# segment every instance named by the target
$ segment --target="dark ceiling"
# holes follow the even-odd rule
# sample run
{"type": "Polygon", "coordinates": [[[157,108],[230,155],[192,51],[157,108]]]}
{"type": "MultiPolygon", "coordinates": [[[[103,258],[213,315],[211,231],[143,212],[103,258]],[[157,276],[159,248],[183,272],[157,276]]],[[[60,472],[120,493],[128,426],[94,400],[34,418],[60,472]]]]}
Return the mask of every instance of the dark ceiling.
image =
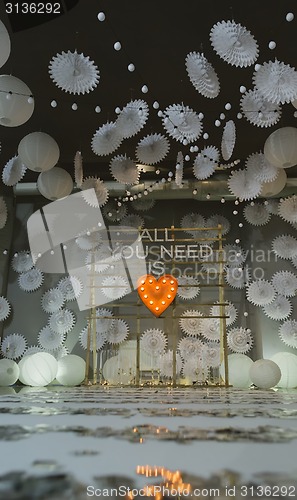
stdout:
{"type": "MultiPolygon", "coordinates": [[[[226,63],[217,56],[208,40],[211,27],[218,21],[232,19],[248,28],[260,45],[258,63],[276,59],[292,66],[297,66],[297,17],[290,23],[286,21],[286,14],[295,10],[297,0],[252,0],[248,1],[234,0],[232,7],[229,0],[187,0],[183,2],[172,0],[80,0],[74,7],[58,18],[30,28],[13,32],[12,26],[16,21],[6,15],[3,1],[0,7],[0,17],[10,33],[12,48],[10,57],[1,70],[1,74],[11,74],[21,79],[30,87],[35,99],[35,110],[30,120],[22,126],[11,128],[1,126],[1,167],[17,152],[19,141],[27,134],[34,131],[43,131],[53,136],[59,145],[61,153],[59,164],[73,174],[73,161],[76,150],[80,150],[83,156],[85,176],[96,175],[104,179],[109,178],[109,162],[112,156],[123,153],[135,159],[135,146],[142,137],[153,132],[165,133],[160,119],[151,104],[158,100],[161,110],[172,104],[183,103],[204,114],[203,128],[209,135],[209,140],[199,139],[197,144],[200,148],[206,145],[220,146],[223,127],[216,127],[214,123],[224,111],[226,118],[235,120],[237,131],[237,140],[232,159],[241,159],[242,166],[247,156],[261,150],[268,135],[277,128],[285,126],[295,126],[294,107],[290,104],[284,104],[281,119],[274,127],[261,129],[248,123],[245,118],[237,119],[240,97],[239,87],[243,85],[248,89],[252,88],[253,66],[246,68],[237,68],[226,63]],[[105,123],[116,119],[115,108],[123,106],[132,99],[145,99],[150,108],[150,115],[146,125],[135,137],[123,141],[121,146],[113,155],[100,157],[91,152],[91,139],[96,130],[105,123]],[[94,61],[100,72],[100,82],[94,91],[84,95],[70,95],[57,88],[49,76],[48,67],[50,60],[58,53],[76,50],[94,61]],[[214,67],[220,79],[221,87],[219,96],[214,99],[208,99],[200,95],[191,84],[185,68],[185,56],[192,51],[203,52],[214,67]],[[102,10],[106,17],[105,22],[98,22],[97,15],[102,10]],[[121,42],[123,50],[117,51],[112,47],[117,40],[121,42]],[[272,39],[277,43],[275,50],[269,50],[268,45],[272,39]],[[146,83],[150,91],[144,95],[140,88],[146,83]],[[132,62],[135,66],[135,72],[129,72],[126,67],[132,62]],[[232,103],[232,109],[226,112],[224,107],[227,102],[232,103]],[[56,100],[58,104],[56,108],[51,107],[51,100],[56,100]],[[76,112],[71,109],[73,102],[79,106],[76,112]],[[99,105],[102,111],[98,114],[93,109],[99,105]]],[[[189,148],[170,138],[171,150],[162,165],[169,170],[174,168],[178,150],[189,154],[189,148]]],[[[37,180],[37,173],[28,170],[22,182],[37,180]]],[[[293,175],[296,167],[287,171],[288,175],[293,175]]],[[[190,154],[189,168],[195,155],[190,154]]],[[[25,20],[18,20],[20,29],[25,20]]]]}

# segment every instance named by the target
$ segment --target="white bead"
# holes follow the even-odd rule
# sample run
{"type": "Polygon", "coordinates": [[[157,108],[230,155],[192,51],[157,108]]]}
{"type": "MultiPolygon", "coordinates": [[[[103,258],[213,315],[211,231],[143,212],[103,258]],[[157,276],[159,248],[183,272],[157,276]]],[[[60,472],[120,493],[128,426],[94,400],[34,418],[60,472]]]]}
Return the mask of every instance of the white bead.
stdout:
{"type": "Polygon", "coordinates": [[[105,14],[103,12],[99,12],[97,16],[98,20],[102,22],[105,20],[105,14]]]}
{"type": "Polygon", "coordinates": [[[225,108],[226,110],[230,110],[231,108],[231,104],[230,103],[226,103],[225,108]]]}
{"type": "Polygon", "coordinates": [[[95,108],[95,112],[98,113],[102,112],[101,111],[101,110],[100,106],[96,106],[95,108]]]}
{"type": "Polygon", "coordinates": [[[222,124],[221,123],[220,120],[215,120],[215,126],[218,127],[222,124]]]}
{"type": "Polygon", "coordinates": [[[135,65],[132,63],[131,62],[128,66],[128,70],[131,72],[133,72],[135,69],[135,65]]]}
{"type": "Polygon", "coordinates": [[[143,85],[141,89],[141,90],[143,93],[147,93],[148,92],[148,88],[147,85],[143,85]]]}
{"type": "Polygon", "coordinates": [[[292,13],[287,13],[286,18],[287,21],[290,22],[294,19],[294,14],[292,13]]]}
{"type": "Polygon", "coordinates": [[[159,108],[159,104],[156,100],[153,104],[153,108],[155,109],[158,109],[159,108]]]}
{"type": "Polygon", "coordinates": [[[76,103],[73,103],[71,107],[73,108],[71,109],[75,111],[79,108],[78,107],[76,103]]]}
{"type": "Polygon", "coordinates": [[[274,50],[276,47],[276,43],[274,41],[270,41],[268,47],[269,45],[269,49],[274,50]]]}
{"type": "Polygon", "coordinates": [[[204,133],[203,135],[203,139],[206,140],[209,138],[209,134],[208,133],[204,133]]]}
{"type": "Polygon", "coordinates": [[[118,41],[114,43],[114,49],[117,51],[121,50],[121,43],[118,41]]]}
{"type": "Polygon", "coordinates": [[[224,120],[225,119],[225,115],[226,114],[222,113],[220,115],[220,120],[224,120]]]}
{"type": "Polygon", "coordinates": [[[246,91],[246,87],[244,86],[240,86],[240,91],[241,93],[245,93],[246,91]]]}
{"type": "Polygon", "coordinates": [[[56,106],[57,108],[57,103],[54,99],[52,102],[51,100],[51,107],[55,108],[56,106]]]}

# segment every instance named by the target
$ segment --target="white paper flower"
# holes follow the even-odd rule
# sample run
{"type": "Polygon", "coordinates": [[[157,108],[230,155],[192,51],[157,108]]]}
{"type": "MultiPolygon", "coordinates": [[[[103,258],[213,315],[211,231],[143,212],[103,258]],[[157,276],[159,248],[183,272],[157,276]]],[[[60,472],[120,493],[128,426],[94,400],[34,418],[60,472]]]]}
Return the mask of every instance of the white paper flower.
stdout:
{"type": "Polygon", "coordinates": [[[264,205],[266,209],[270,214],[277,215],[278,213],[278,208],[279,204],[278,200],[268,199],[270,200],[265,200],[264,205]]]}
{"type": "Polygon", "coordinates": [[[169,151],[170,145],[168,139],[164,136],[158,133],[154,133],[146,136],[140,140],[136,148],[136,156],[139,162],[146,164],[153,165],[159,162],[165,158],[169,151]]]}
{"type": "Polygon", "coordinates": [[[75,321],[74,313],[68,309],[63,309],[51,314],[51,315],[49,319],[49,327],[56,333],[66,334],[67,333],[74,327],[75,321]]]}
{"type": "Polygon", "coordinates": [[[8,318],[10,314],[11,310],[11,307],[9,302],[5,297],[1,296],[0,297],[0,322],[1,322],[8,318]]]}
{"type": "Polygon", "coordinates": [[[113,261],[110,250],[107,249],[109,248],[100,248],[98,249],[87,253],[86,260],[85,259],[87,269],[92,272],[99,273],[106,271],[110,266],[113,261]]]}
{"type": "MultiPolygon", "coordinates": [[[[230,231],[231,225],[228,219],[224,216],[220,214],[215,214],[206,219],[205,226],[206,227],[213,228],[217,228],[219,224],[220,226],[221,224],[221,234],[224,235],[228,233],[230,231]]],[[[207,233],[207,237],[213,238],[217,238],[218,236],[218,229],[211,230],[211,228],[207,233]]],[[[206,233],[205,236],[206,238],[206,233]]]]}
{"type": "Polygon", "coordinates": [[[190,234],[192,236],[203,237],[204,232],[196,230],[195,232],[194,228],[201,228],[205,227],[205,220],[203,216],[201,214],[191,212],[193,213],[189,213],[182,217],[180,224],[181,228],[185,230],[185,232],[190,234]]]}
{"type": "Polygon", "coordinates": [[[181,329],[185,334],[196,337],[200,335],[199,327],[203,321],[201,318],[203,317],[203,314],[199,311],[195,309],[190,309],[192,310],[187,310],[183,312],[180,319],[179,320],[179,324],[181,329]]]}
{"type": "Polygon", "coordinates": [[[248,301],[257,306],[261,306],[263,305],[270,304],[274,299],[276,295],[275,289],[269,281],[261,279],[252,281],[247,287],[246,294],[248,301]]]}
{"type": "Polygon", "coordinates": [[[29,271],[33,266],[33,260],[30,252],[28,251],[20,251],[16,253],[12,259],[12,267],[16,272],[20,273],[29,271]]]}
{"type": "Polygon", "coordinates": [[[252,349],[253,343],[253,338],[250,331],[247,329],[242,327],[238,327],[230,330],[227,334],[227,340],[228,346],[232,352],[244,354],[252,349]]]}
{"type": "Polygon", "coordinates": [[[215,51],[223,60],[232,65],[239,67],[246,67],[254,64],[258,56],[258,45],[252,34],[243,26],[233,21],[220,21],[212,27],[210,34],[210,41],[215,51]]]}
{"type": "Polygon", "coordinates": [[[81,187],[83,180],[83,168],[82,155],[80,151],[77,151],[74,158],[74,174],[75,182],[78,188],[82,188],[81,187]]]}
{"type": "Polygon", "coordinates": [[[124,217],[123,217],[121,221],[121,225],[130,227],[139,228],[143,228],[144,226],[144,220],[140,215],[136,214],[129,214],[124,217]]]}
{"type": "Polygon", "coordinates": [[[214,98],[218,96],[220,89],[220,85],[218,77],[213,67],[205,57],[202,53],[190,52],[186,57],[185,63],[187,72],[190,80],[193,85],[198,92],[205,97],[210,98],[214,98]]]}
{"type": "Polygon", "coordinates": [[[150,198],[143,198],[139,199],[139,198],[131,202],[131,204],[133,209],[137,210],[138,211],[148,211],[152,208],[154,207],[155,203],[156,203],[154,199],[150,198]]]}
{"type": "Polygon", "coordinates": [[[124,138],[129,138],[137,134],[144,126],[149,116],[149,110],[148,105],[145,101],[141,100],[131,100],[122,110],[118,116],[116,121],[116,125],[119,131],[120,135],[124,138]]]}
{"type": "Polygon", "coordinates": [[[188,337],[182,337],[178,343],[178,350],[181,356],[184,360],[186,360],[191,357],[202,358],[204,354],[205,350],[205,345],[200,339],[188,337]]]}
{"type": "Polygon", "coordinates": [[[266,225],[269,221],[271,217],[271,215],[266,209],[265,205],[264,204],[256,203],[252,203],[254,204],[246,205],[243,211],[244,215],[244,216],[248,223],[255,226],[261,226],[266,225]]]}
{"type": "Polygon", "coordinates": [[[292,259],[292,258],[297,256],[297,239],[290,235],[283,234],[283,235],[276,237],[272,242],[272,249],[275,254],[279,257],[283,259],[292,259]]]}
{"type": "Polygon", "coordinates": [[[81,250],[85,250],[87,251],[94,250],[99,247],[102,243],[102,239],[100,230],[92,231],[86,230],[85,232],[78,235],[75,240],[76,243],[81,250]]]}
{"type": "Polygon", "coordinates": [[[2,180],[4,184],[8,186],[12,186],[18,183],[24,176],[27,170],[27,167],[23,164],[18,156],[15,156],[9,160],[4,167],[2,173],[2,180]]]}
{"type": "Polygon", "coordinates": [[[280,200],[278,208],[278,214],[286,221],[290,223],[297,223],[297,196],[293,194],[293,196],[280,200]]]}
{"type": "Polygon", "coordinates": [[[166,348],[167,344],[167,338],[163,331],[159,329],[155,328],[152,328],[145,330],[140,339],[141,344],[141,348],[150,355],[155,356],[163,354],[166,348]]]}
{"type": "Polygon", "coordinates": [[[77,299],[81,294],[83,290],[83,285],[80,280],[80,279],[75,276],[68,276],[70,277],[65,277],[61,279],[58,283],[57,288],[61,291],[64,296],[66,301],[73,301],[77,299]]]}
{"type": "Polygon", "coordinates": [[[6,202],[2,196],[0,196],[0,229],[2,229],[5,227],[7,220],[8,214],[6,202]]]}
{"type": "Polygon", "coordinates": [[[26,349],[27,343],[26,338],[22,335],[17,333],[13,333],[5,336],[2,341],[1,349],[2,355],[6,358],[14,360],[21,357],[24,353],[26,349]]]}
{"type": "Polygon", "coordinates": [[[126,204],[122,203],[119,206],[118,204],[114,199],[110,199],[104,206],[102,210],[104,216],[108,221],[113,222],[117,222],[121,220],[126,214],[127,216],[127,208],[126,204]]]}
{"type": "Polygon", "coordinates": [[[262,187],[262,183],[261,183],[245,169],[238,169],[240,170],[233,171],[228,179],[228,187],[232,194],[237,198],[242,201],[246,201],[251,200],[255,198],[260,195],[262,187]]]}
{"type": "Polygon", "coordinates": [[[220,344],[216,342],[208,342],[205,347],[205,351],[204,358],[206,366],[215,368],[216,367],[220,366],[221,360],[221,351],[220,344]]]}
{"type": "Polygon", "coordinates": [[[190,107],[183,104],[174,104],[167,107],[163,113],[162,123],[165,130],[166,130],[170,137],[182,143],[185,141],[190,143],[196,141],[200,136],[202,132],[202,126],[201,121],[197,113],[190,108],[190,107]]]}
{"type": "Polygon", "coordinates": [[[297,99],[297,73],[295,69],[276,59],[274,61],[264,62],[257,71],[254,72],[253,81],[256,89],[259,93],[265,99],[273,103],[282,104],[291,102],[297,99]]]}
{"type": "Polygon", "coordinates": [[[219,159],[219,152],[217,148],[213,146],[207,146],[201,150],[196,157],[194,161],[193,168],[193,172],[195,177],[199,180],[203,180],[209,178],[215,171],[218,165],[219,159]]]}
{"type": "MultiPolygon", "coordinates": [[[[229,301],[224,301],[228,304],[224,306],[222,306],[225,315],[229,317],[226,318],[226,325],[229,326],[231,325],[236,321],[237,317],[237,310],[233,303],[229,301]]],[[[210,311],[210,315],[215,316],[221,316],[221,306],[219,305],[215,305],[211,307],[210,311]]]]}
{"type": "Polygon", "coordinates": [[[59,348],[61,346],[65,339],[65,332],[56,332],[52,330],[49,326],[45,326],[45,327],[41,329],[38,335],[38,342],[41,347],[46,350],[55,350],[59,348]]]}
{"type": "Polygon", "coordinates": [[[227,266],[226,269],[225,279],[229,286],[236,289],[243,289],[249,283],[250,279],[250,274],[247,268],[241,265],[239,266],[227,266]]]}
{"type": "Polygon", "coordinates": [[[131,159],[125,155],[119,155],[111,159],[110,166],[110,171],[115,180],[121,183],[126,184],[134,184],[138,183],[140,173],[135,162],[131,159]]]}
{"type": "Polygon", "coordinates": [[[102,282],[102,286],[101,290],[102,292],[107,298],[112,300],[112,299],[116,300],[126,295],[129,290],[129,285],[127,281],[124,277],[120,276],[110,276],[105,278],[102,282]]]}
{"type": "Polygon", "coordinates": [[[99,82],[99,72],[93,61],[90,60],[89,56],[84,56],[83,52],[78,55],[77,51],[72,52],[68,51],[66,52],[62,51],[62,54],[58,54],[51,59],[49,66],[49,72],[50,76],[56,85],[64,91],[73,94],[83,94],[88,93],[96,88],[99,82]]]}
{"type": "MultiPolygon", "coordinates": [[[[88,346],[88,327],[85,327],[81,332],[79,335],[79,341],[82,348],[86,350],[88,346]]],[[[102,332],[96,332],[96,351],[100,351],[106,342],[106,334],[102,332]]],[[[93,352],[93,333],[94,332],[90,331],[90,351],[93,352]]]]}
{"type": "Polygon", "coordinates": [[[192,276],[183,275],[178,278],[178,285],[177,296],[185,300],[191,300],[198,296],[200,292],[199,282],[196,278],[192,276]]]}
{"type": "Polygon", "coordinates": [[[184,157],[181,151],[179,151],[177,155],[175,170],[175,182],[177,186],[181,187],[182,185],[184,169],[184,157]]]}
{"type": "Polygon", "coordinates": [[[233,120],[228,120],[225,124],[223,131],[221,143],[221,150],[222,156],[225,161],[228,161],[231,157],[232,156],[235,145],[236,137],[236,129],[235,124],[233,120]]]}
{"type": "Polygon", "coordinates": [[[199,333],[206,339],[211,341],[215,341],[215,342],[220,340],[220,320],[217,318],[206,318],[200,322],[199,327],[199,333]]]}
{"type": "Polygon", "coordinates": [[[42,285],[44,278],[44,276],[42,272],[37,268],[33,268],[29,270],[29,271],[21,273],[18,278],[18,282],[19,286],[23,291],[28,292],[32,292],[36,290],[42,285]]]}
{"type": "Polygon", "coordinates": [[[268,161],[263,153],[254,153],[247,158],[246,164],[246,168],[249,174],[253,177],[253,176],[261,183],[270,182],[274,181],[277,177],[279,173],[279,169],[273,165],[268,161]]]}
{"type": "Polygon", "coordinates": [[[43,310],[47,313],[52,313],[57,311],[61,309],[65,301],[65,298],[63,293],[57,288],[52,288],[44,293],[41,299],[41,305],[43,310]]]}
{"type": "MultiPolygon", "coordinates": [[[[165,377],[172,378],[173,376],[173,352],[172,350],[168,350],[167,352],[160,356],[159,362],[160,370],[161,375],[165,377]]],[[[182,360],[179,354],[177,352],[176,354],[176,374],[179,374],[182,368],[183,364],[182,360]]]]}
{"type": "Polygon", "coordinates": [[[289,317],[292,311],[292,305],[288,298],[282,295],[277,294],[275,298],[271,304],[266,305],[262,308],[264,312],[270,319],[279,321],[280,320],[284,320],[289,317]]]}
{"type": "Polygon", "coordinates": [[[126,340],[129,334],[129,327],[127,323],[122,319],[115,319],[112,328],[108,330],[106,334],[107,342],[113,344],[117,344],[121,343],[125,340],[126,340]]]}
{"type": "Polygon", "coordinates": [[[279,335],[281,339],[284,343],[290,347],[297,348],[297,321],[295,320],[286,320],[279,328],[279,335]]]}
{"type": "Polygon", "coordinates": [[[207,378],[208,374],[208,369],[205,362],[203,358],[197,358],[193,357],[186,360],[185,361],[183,366],[182,367],[182,373],[185,378],[190,379],[193,383],[196,382],[205,382],[207,378]]]}
{"type": "Polygon", "coordinates": [[[257,90],[248,90],[242,97],[240,103],[242,112],[245,117],[249,122],[258,127],[270,127],[276,124],[280,120],[281,116],[281,109],[280,104],[272,103],[262,97],[257,90]]]}
{"type": "Polygon", "coordinates": [[[123,138],[116,123],[114,122],[107,122],[97,129],[95,133],[92,138],[91,145],[92,150],[96,155],[103,156],[108,155],[112,153],[121,145],[123,138]]]}
{"type": "Polygon", "coordinates": [[[82,195],[85,200],[90,206],[97,207],[98,205],[101,207],[107,203],[109,196],[109,192],[102,180],[96,177],[89,177],[83,180],[81,187],[82,191],[82,195]],[[92,194],[90,197],[88,191],[90,189],[94,189],[96,196],[97,200],[94,200],[92,194]]]}
{"type": "Polygon", "coordinates": [[[279,271],[274,273],[271,279],[271,281],[278,294],[280,294],[286,297],[292,297],[296,295],[297,287],[297,277],[294,273],[287,271],[279,271]]]}

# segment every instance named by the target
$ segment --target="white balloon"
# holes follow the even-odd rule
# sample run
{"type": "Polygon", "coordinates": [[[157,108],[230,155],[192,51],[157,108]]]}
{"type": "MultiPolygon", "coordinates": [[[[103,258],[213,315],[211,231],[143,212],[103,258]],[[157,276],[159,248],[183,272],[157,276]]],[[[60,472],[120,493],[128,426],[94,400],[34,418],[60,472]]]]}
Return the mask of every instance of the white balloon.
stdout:
{"type": "MultiPolygon", "coordinates": [[[[228,366],[229,384],[234,387],[239,388],[249,388],[252,382],[250,378],[249,372],[250,368],[253,363],[252,359],[247,356],[243,354],[229,354],[228,357],[228,366]]],[[[220,368],[220,373],[223,379],[225,379],[224,364],[223,362],[220,368]]]]}
{"type": "Polygon", "coordinates": [[[83,358],[79,357],[80,356],[70,354],[61,358],[58,362],[58,370],[56,376],[57,381],[62,385],[69,386],[75,386],[80,384],[84,381],[85,377],[86,364],[83,358]]]}
{"type": "Polygon", "coordinates": [[[44,352],[40,352],[24,357],[19,364],[20,372],[19,380],[26,385],[36,387],[42,387],[47,385],[55,379],[58,367],[58,363],[54,356],[48,353],[44,352]]]}
{"type": "Polygon", "coordinates": [[[252,364],[249,371],[250,377],[254,385],[261,389],[269,389],[276,386],[279,382],[281,378],[281,371],[278,365],[274,362],[270,360],[266,359],[259,359],[252,364]]]}
{"type": "Polygon", "coordinates": [[[297,164],[297,128],[293,127],[283,127],[274,131],[266,140],[264,146],[264,154],[268,161],[273,165],[279,168],[289,168],[297,164]]]}

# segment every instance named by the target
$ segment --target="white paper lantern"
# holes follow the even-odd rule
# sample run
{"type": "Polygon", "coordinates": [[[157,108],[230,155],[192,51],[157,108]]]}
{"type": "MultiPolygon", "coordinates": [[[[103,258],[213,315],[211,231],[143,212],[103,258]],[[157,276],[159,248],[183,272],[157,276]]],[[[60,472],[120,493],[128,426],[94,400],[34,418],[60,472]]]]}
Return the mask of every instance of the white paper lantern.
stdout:
{"type": "MultiPolygon", "coordinates": [[[[249,373],[249,371],[253,363],[252,359],[247,356],[243,354],[229,354],[228,357],[228,362],[229,384],[232,386],[238,388],[249,388],[252,383],[249,373]]],[[[223,379],[225,378],[224,363],[222,363],[220,369],[220,373],[223,379]]]]}
{"type": "Polygon", "coordinates": [[[11,48],[10,38],[7,30],[4,24],[0,20],[0,67],[2,67],[6,62],[10,54],[11,48]]]}
{"type": "Polygon", "coordinates": [[[0,124],[6,127],[15,127],[23,124],[29,120],[34,110],[34,100],[29,99],[32,93],[28,86],[21,80],[11,75],[0,75],[0,124]]]}
{"type": "Polygon", "coordinates": [[[70,354],[58,360],[58,370],[56,376],[57,381],[62,385],[69,386],[75,386],[81,384],[85,378],[86,363],[85,363],[84,359],[76,355],[70,354]]]}
{"type": "Polygon", "coordinates": [[[264,145],[264,154],[268,161],[273,165],[279,168],[288,168],[293,166],[297,164],[297,128],[291,127],[284,127],[274,131],[267,139],[264,145]]]}
{"type": "Polygon", "coordinates": [[[281,371],[278,365],[274,362],[270,360],[266,359],[259,359],[251,365],[249,373],[252,383],[256,386],[261,389],[269,389],[276,386],[279,382],[281,378],[281,371]]]}
{"type": "Polygon", "coordinates": [[[58,363],[56,359],[51,354],[43,352],[40,352],[27,356],[26,356],[20,361],[19,365],[20,373],[19,378],[22,383],[35,387],[42,387],[47,385],[55,379],[58,367],[58,363]]]}
{"type": "Polygon", "coordinates": [[[38,172],[43,172],[49,170],[55,166],[59,160],[60,152],[59,147],[55,140],[48,134],[41,132],[34,132],[25,136],[20,142],[18,148],[18,154],[22,162],[31,170],[38,172]]]}
{"type": "Polygon", "coordinates": [[[281,378],[277,385],[279,387],[288,389],[289,388],[293,388],[297,387],[297,355],[293,354],[289,352],[279,352],[271,357],[271,361],[274,361],[279,367],[281,371],[281,378]]]}
{"type": "Polygon", "coordinates": [[[270,182],[263,183],[262,186],[260,196],[263,197],[270,197],[276,195],[282,191],[286,185],[287,179],[287,175],[285,170],[280,168],[276,179],[270,182]]]}
{"type": "Polygon", "coordinates": [[[1,359],[0,362],[0,386],[8,386],[12,385],[18,380],[19,376],[19,368],[18,364],[14,361],[9,359],[1,359]]]}
{"type": "Polygon", "coordinates": [[[54,167],[48,171],[40,173],[38,177],[37,184],[38,189],[41,194],[46,198],[53,201],[64,197],[70,195],[73,189],[73,181],[71,175],[67,171],[63,169],[58,167],[54,167]]]}

